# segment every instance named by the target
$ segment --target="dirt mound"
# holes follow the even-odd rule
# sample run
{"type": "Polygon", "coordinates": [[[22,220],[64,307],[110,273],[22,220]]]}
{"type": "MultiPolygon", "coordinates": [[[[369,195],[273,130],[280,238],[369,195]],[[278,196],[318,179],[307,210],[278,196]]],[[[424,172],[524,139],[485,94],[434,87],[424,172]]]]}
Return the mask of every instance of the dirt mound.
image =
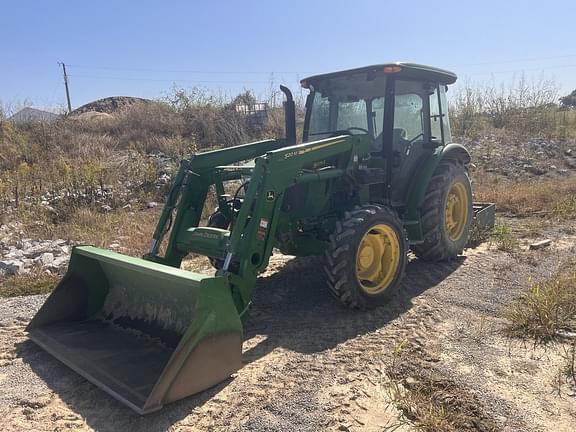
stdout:
{"type": "Polygon", "coordinates": [[[128,106],[138,103],[146,103],[144,104],[152,103],[152,101],[147,99],[135,97],[123,96],[114,96],[97,100],[84,105],[74,110],[69,114],[72,116],[77,116],[84,113],[93,112],[111,114],[113,114],[123,109],[128,106]]]}

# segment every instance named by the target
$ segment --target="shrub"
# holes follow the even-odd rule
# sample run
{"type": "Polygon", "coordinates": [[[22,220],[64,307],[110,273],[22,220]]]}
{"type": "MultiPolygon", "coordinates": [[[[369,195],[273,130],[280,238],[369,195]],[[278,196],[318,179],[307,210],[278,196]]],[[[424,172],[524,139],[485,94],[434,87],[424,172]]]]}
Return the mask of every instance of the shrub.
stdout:
{"type": "Polygon", "coordinates": [[[567,268],[559,271],[549,278],[543,281],[531,284],[527,292],[520,297],[517,301],[510,306],[506,314],[509,322],[506,329],[509,334],[518,337],[529,337],[541,341],[553,340],[560,331],[576,331],[576,272],[573,264],[567,268]]]}

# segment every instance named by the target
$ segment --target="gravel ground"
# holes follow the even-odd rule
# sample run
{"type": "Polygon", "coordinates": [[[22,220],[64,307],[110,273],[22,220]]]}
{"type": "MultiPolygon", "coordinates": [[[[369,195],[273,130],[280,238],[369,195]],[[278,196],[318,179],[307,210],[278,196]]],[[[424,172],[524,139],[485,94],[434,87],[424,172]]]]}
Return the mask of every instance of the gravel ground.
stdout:
{"type": "MultiPolygon", "coordinates": [[[[418,368],[436,371],[475,407],[472,430],[485,430],[486,425],[505,431],[569,431],[576,420],[574,396],[556,396],[552,390],[552,378],[559,366],[561,347],[549,347],[545,354],[501,337],[502,310],[526,285],[529,277],[543,277],[550,273],[561,258],[574,253],[575,239],[557,231],[542,234],[557,239],[550,249],[510,254],[482,245],[450,263],[428,264],[412,258],[403,287],[387,306],[366,312],[354,312],[341,307],[328,293],[318,259],[296,259],[274,255],[268,270],[259,280],[253,308],[245,329],[243,368],[229,380],[199,395],[182,400],[146,417],[136,415],[45,353],[26,338],[24,327],[45,298],[40,296],[0,300],[0,384],[0,425],[2,430],[197,431],[284,431],[355,430],[378,431],[398,424],[399,413],[390,402],[382,371],[400,342],[407,342],[406,363],[418,368]]],[[[409,423],[396,430],[411,430],[409,423]]]]}

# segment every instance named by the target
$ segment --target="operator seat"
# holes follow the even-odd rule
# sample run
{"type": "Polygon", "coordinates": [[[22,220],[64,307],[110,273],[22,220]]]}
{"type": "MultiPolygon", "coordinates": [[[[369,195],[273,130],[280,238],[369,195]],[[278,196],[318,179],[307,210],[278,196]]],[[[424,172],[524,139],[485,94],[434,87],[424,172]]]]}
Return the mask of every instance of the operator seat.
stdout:
{"type": "MultiPolygon", "coordinates": [[[[405,149],[410,142],[406,138],[407,133],[405,129],[401,128],[394,128],[393,133],[392,142],[394,151],[405,149]]],[[[370,149],[372,153],[379,153],[382,151],[383,141],[383,133],[380,133],[373,141],[370,149]]]]}

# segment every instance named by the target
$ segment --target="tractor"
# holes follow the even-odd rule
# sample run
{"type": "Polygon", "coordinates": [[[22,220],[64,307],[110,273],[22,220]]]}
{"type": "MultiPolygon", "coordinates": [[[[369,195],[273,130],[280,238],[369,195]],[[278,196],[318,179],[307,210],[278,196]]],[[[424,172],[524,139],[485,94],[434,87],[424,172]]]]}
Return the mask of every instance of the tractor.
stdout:
{"type": "Polygon", "coordinates": [[[461,254],[466,245],[475,214],[494,212],[492,206],[474,206],[467,168],[471,158],[464,146],[452,142],[446,97],[447,86],[457,81],[454,72],[411,63],[390,63],[313,76],[300,81],[307,95],[302,143],[297,143],[295,104],[290,91],[284,86],[285,137],[194,154],[181,162],[162,211],[148,253],[141,259],[89,246],[74,247],[67,272],[28,326],[29,338],[65,364],[140,414],[150,413],[171,402],[206,389],[222,381],[241,367],[242,321],[248,312],[258,275],[265,270],[274,249],[291,256],[325,256],[324,268],[329,291],[344,305],[358,310],[383,305],[400,286],[410,252],[425,261],[449,260],[461,254]],[[214,276],[202,275],[179,268],[189,253],[207,256],[216,269],[214,276]],[[217,197],[217,209],[208,209],[207,198],[211,193],[217,197]]]}

